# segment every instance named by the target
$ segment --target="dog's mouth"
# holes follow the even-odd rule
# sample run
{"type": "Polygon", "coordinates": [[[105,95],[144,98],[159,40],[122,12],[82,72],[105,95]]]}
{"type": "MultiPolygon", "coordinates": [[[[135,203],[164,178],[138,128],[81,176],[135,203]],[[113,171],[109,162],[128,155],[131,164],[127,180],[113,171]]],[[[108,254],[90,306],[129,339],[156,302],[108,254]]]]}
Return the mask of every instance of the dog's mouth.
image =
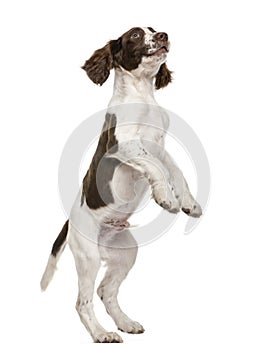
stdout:
{"type": "Polygon", "coordinates": [[[169,51],[168,47],[165,45],[162,46],[156,49],[150,49],[148,53],[145,55],[149,57],[152,56],[158,56],[165,53],[168,53],[169,51]]]}

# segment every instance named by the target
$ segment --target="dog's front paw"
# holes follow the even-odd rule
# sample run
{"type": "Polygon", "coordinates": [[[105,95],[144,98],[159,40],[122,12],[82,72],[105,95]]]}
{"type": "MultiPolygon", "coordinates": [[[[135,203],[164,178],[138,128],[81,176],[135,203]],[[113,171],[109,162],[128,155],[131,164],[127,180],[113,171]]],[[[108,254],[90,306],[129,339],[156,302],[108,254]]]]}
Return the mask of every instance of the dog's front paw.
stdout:
{"type": "Polygon", "coordinates": [[[183,206],[182,207],[182,211],[186,214],[190,216],[195,218],[199,218],[202,214],[202,209],[200,205],[195,200],[191,205],[183,206]]]}
{"type": "Polygon", "coordinates": [[[171,189],[167,186],[159,185],[155,185],[153,188],[153,197],[157,204],[161,206],[164,209],[170,212],[171,213],[178,213],[180,210],[180,203],[178,199],[175,196],[172,189],[171,189]]]}
{"type": "Polygon", "coordinates": [[[97,343],[122,343],[123,341],[122,339],[117,333],[113,332],[104,332],[99,334],[94,337],[94,342],[97,343]]]}

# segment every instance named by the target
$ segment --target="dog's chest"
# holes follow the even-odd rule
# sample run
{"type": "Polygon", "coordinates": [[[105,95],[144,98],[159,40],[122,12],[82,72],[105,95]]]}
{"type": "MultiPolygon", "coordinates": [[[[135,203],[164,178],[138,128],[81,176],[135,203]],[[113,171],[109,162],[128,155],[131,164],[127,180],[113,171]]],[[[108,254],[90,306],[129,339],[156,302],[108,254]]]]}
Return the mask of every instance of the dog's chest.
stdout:
{"type": "Polygon", "coordinates": [[[147,149],[154,154],[156,153],[156,145],[163,146],[165,134],[168,127],[169,122],[167,114],[161,107],[155,105],[151,105],[136,103],[138,104],[130,104],[113,107],[113,113],[115,114],[117,122],[116,121],[115,135],[118,142],[122,144],[138,139],[145,144],[147,149]]]}

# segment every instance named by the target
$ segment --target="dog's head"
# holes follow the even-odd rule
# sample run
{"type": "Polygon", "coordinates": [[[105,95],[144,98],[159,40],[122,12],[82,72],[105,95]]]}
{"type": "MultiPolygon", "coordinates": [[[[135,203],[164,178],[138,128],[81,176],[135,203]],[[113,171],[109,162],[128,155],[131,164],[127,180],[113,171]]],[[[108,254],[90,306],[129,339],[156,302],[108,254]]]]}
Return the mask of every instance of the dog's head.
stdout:
{"type": "Polygon", "coordinates": [[[168,85],[171,80],[171,73],[167,67],[165,62],[170,45],[167,34],[163,32],[157,32],[150,27],[144,28],[137,27],[129,30],[116,40],[109,41],[103,48],[96,50],[90,58],[85,63],[82,68],[85,70],[89,78],[95,83],[101,85],[106,81],[112,68],[124,69],[131,72],[136,75],[141,75],[155,77],[155,86],[157,90],[168,85]]]}

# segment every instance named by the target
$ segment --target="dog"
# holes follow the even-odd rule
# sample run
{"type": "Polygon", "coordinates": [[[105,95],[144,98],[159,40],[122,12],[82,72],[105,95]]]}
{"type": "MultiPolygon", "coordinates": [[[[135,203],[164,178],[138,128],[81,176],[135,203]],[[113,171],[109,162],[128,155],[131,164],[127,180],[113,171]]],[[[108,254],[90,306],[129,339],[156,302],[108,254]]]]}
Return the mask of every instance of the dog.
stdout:
{"type": "Polygon", "coordinates": [[[82,322],[92,337],[94,342],[107,343],[120,343],[123,339],[116,333],[105,330],[97,320],[93,310],[93,296],[95,280],[102,261],[106,263],[106,273],[97,290],[98,294],[119,330],[130,333],[143,333],[144,329],[141,324],[130,319],[120,308],[117,298],[119,287],[136,261],[138,247],[130,231],[128,219],[140,204],[144,196],[152,196],[158,205],[173,214],[178,213],[181,209],[185,214],[199,218],[203,211],[191,194],[187,183],[182,173],[164,147],[165,134],[169,124],[169,116],[157,103],[154,96],[154,91],[165,87],[172,81],[172,75],[166,64],[166,60],[170,47],[168,36],[165,32],[157,32],[150,27],[131,29],[115,40],[111,40],[103,47],[95,51],[82,67],[93,82],[101,86],[108,78],[113,67],[115,75],[113,95],[109,103],[99,141],[94,155],[70,214],[54,244],[41,282],[41,289],[45,290],[52,278],[58,261],[67,243],[72,251],[75,261],[78,277],[79,291],[76,308],[82,322]]]}

